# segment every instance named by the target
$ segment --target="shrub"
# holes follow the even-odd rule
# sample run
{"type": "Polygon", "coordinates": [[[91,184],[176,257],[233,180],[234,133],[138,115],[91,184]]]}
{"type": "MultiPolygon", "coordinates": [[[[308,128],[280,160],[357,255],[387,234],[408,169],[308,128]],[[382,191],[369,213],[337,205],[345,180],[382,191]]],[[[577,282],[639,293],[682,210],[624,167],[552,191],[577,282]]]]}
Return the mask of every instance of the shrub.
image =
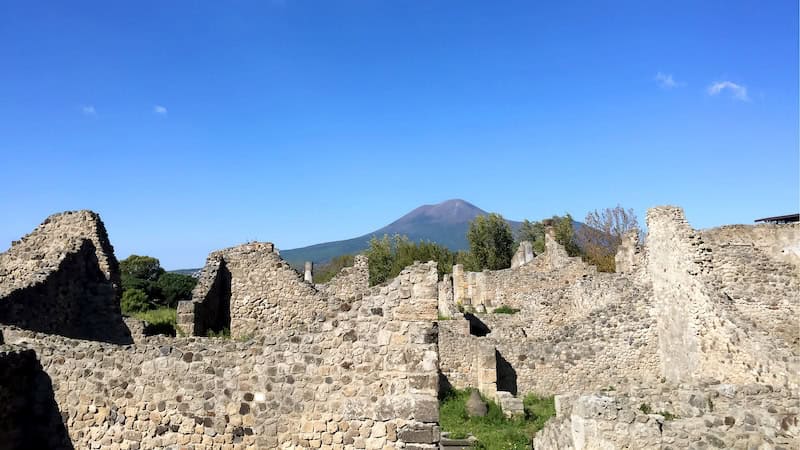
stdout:
{"type": "Polygon", "coordinates": [[[147,294],[142,289],[128,289],[123,292],[120,304],[123,314],[132,315],[135,313],[144,311],[150,308],[150,305],[147,294]]]}

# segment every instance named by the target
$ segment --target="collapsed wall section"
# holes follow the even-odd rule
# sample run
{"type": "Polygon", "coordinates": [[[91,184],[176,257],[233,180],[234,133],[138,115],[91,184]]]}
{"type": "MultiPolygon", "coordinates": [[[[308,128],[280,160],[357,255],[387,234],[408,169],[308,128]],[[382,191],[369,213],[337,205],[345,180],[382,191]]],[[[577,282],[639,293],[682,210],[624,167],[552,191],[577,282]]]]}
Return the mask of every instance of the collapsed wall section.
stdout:
{"type": "Polygon", "coordinates": [[[272,243],[255,242],[214,252],[208,258],[191,301],[178,302],[179,325],[184,333],[203,336],[210,330],[218,330],[228,327],[232,336],[241,337],[274,332],[281,329],[300,326],[313,319],[314,315],[325,308],[326,297],[282,259],[272,243]]]}
{"type": "Polygon", "coordinates": [[[7,324],[38,331],[78,338],[121,343],[131,343],[130,334],[122,319],[119,303],[119,268],[104,227],[98,215],[88,210],[55,214],[47,219],[30,234],[15,242],[8,251],[0,255],[0,324],[7,324]]]}
{"type": "Polygon", "coordinates": [[[327,295],[341,299],[350,300],[354,299],[363,294],[369,289],[369,272],[368,257],[365,255],[356,255],[354,258],[354,265],[351,267],[343,267],[328,283],[317,285],[318,289],[327,295]]]}

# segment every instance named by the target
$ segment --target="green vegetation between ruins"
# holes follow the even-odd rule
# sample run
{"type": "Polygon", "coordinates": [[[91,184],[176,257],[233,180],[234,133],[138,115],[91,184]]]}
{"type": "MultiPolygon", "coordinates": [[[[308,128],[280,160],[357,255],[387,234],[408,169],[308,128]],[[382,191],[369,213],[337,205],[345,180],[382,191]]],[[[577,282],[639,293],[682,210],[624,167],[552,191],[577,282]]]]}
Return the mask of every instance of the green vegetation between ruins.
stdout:
{"type": "Polygon", "coordinates": [[[397,276],[404,268],[410,265],[415,261],[436,261],[439,275],[452,272],[452,266],[457,263],[460,253],[455,253],[443,246],[430,242],[425,241],[416,243],[409,240],[406,236],[396,235],[392,238],[386,235],[379,239],[375,237],[371,238],[369,248],[365,253],[369,260],[369,277],[370,285],[376,285],[397,276]]]}
{"type": "Polygon", "coordinates": [[[167,307],[161,307],[159,308],[136,312],[130,314],[134,318],[147,322],[148,325],[145,331],[148,335],[157,334],[176,335],[177,331],[177,313],[176,309],[167,307]]]}
{"type": "Polygon", "coordinates": [[[120,303],[121,309],[123,314],[148,322],[145,332],[149,334],[161,334],[176,335],[177,301],[191,299],[191,292],[198,281],[191,276],[167,272],[161,267],[158,259],[147,256],[132,255],[120,262],[120,269],[123,292],[120,303]]]}
{"type": "Polygon", "coordinates": [[[501,314],[513,314],[517,313],[521,310],[519,309],[510,307],[505,305],[501,305],[500,307],[494,309],[492,313],[501,314]]]}
{"type": "MultiPolygon", "coordinates": [[[[369,285],[377,285],[395,277],[406,267],[417,261],[436,261],[439,275],[451,273],[453,264],[462,264],[467,271],[497,270],[509,268],[514,253],[522,241],[531,241],[535,253],[539,254],[545,251],[545,227],[552,226],[555,241],[564,247],[570,257],[579,256],[603,272],[615,272],[615,255],[624,235],[637,227],[637,220],[632,210],[618,206],[588,213],[586,217],[586,224],[575,231],[571,214],[557,216],[537,222],[524,221],[515,235],[509,224],[501,215],[494,213],[476,217],[469,225],[467,236],[469,251],[451,251],[446,247],[429,241],[413,242],[406,236],[401,235],[374,237],[369,241],[369,248],[364,252],[369,259],[369,285]]],[[[334,258],[328,263],[319,267],[314,276],[315,283],[327,283],[344,267],[353,266],[354,255],[342,255],[334,258]]],[[[495,310],[501,313],[514,313],[495,310]]]]}
{"type": "Polygon", "coordinates": [[[549,419],[555,415],[554,397],[539,397],[534,394],[528,394],[523,401],[525,412],[525,417],[507,419],[500,408],[495,402],[486,399],[488,410],[484,417],[468,417],[465,406],[471,391],[470,389],[460,390],[454,389],[445,392],[440,400],[440,424],[443,431],[449,432],[451,438],[463,438],[470,434],[476,437],[478,441],[474,448],[489,450],[503,450],[530,449],[532,439],[535,433],[540,430],[549,419]]]}

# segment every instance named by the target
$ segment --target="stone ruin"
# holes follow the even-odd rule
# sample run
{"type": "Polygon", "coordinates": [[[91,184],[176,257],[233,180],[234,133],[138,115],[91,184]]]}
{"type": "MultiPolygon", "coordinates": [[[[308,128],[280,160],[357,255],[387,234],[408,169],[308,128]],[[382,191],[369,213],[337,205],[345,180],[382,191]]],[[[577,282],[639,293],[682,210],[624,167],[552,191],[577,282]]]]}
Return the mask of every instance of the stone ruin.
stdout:
{"type": "Polygon", "coordinates": [[[507,270],[468,272],[459,266],[439,281],[435,263],[416,263],[382,286],[368,286],[368,261],[362,256],[327,283],[315,285],[310,273],[300,274],[283,261],[273,244],[255,242],[210,253],[191,300],[178,303],[179,337],[132,335],[119,310],[119,269],[102,223],[96,214],[86,211],[56,214],[0,256],[0,331],[0,421],[0,448],[375,449],[431,449],[439,446],[438,395],[440,389],[473,387],[497,401],[508,415],[522,414],[522,397],[529,392],[556,396],[557,416],[534,438],[535,449],[644,448],[800,448],[800,330],[798,326],[800,274],[800,225],[727,226],[708,230],[693,230],[678,207],[657,207],[647,212],[648,234],[643,244],[632,234],[625,239],[616,258],[618,273],[600,273],[579,258],[570,258],[548,230],[542,255],[523,244],[507,270]],[[500,305],[520,310],[513,314],[493,313],[500,305]],[[231,339],[204,337],[230,329],[231,339]]]}

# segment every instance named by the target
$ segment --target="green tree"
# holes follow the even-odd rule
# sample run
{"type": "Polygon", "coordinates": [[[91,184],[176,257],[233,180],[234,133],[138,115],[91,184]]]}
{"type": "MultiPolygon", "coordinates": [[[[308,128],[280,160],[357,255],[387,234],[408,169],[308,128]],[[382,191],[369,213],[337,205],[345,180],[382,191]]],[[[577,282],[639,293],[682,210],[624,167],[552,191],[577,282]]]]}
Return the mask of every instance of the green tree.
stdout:
{"type": "Polygon", "coordinates": [[[581,248],[579,247],[575,238],[575,234],[573,224],[574,221],[568,212],[566,215],[562,217],[554,216],[552,220],[554,230],[555,240],[564,247],[569,256],[581,256],[581,248]]]}
{"type": "Polygon", "coordinates": [[[160,303],[171,308],[177,307],[177,302],[181,300],[186,300],[191,299],[192,291],[197,283],[196,279],[190,276],[176,273],[164,272],[158,279],[155,285],[159,292],[160,303]]]}
{"type": "Polygon", "coordinates": [[[128,289],[123,292],[120,305],[123,314],[130,315],[137,312],[145,311],[151,307],[147,294],[142,289],[128,289]]]}
{"type": "Polygon", "coordinates": [[[132,255],[121,261],[119,265],[121,275],[142,280],[151,281],[156,281],[165,271],[161,268],[159,260],[153,257],[136,255],[132,255]]]}
{"type": "Polygon", "coordinates": [[[509,268],[514,251],[512,247],[514,242],[512,230],[510,226],[501,215],[493,213],[488,215],[476,217],[470,224],[467,236],[471,253],[479,270],[489,269],[494,270],[509,268]]]}
{"type": "Polygon", "coordinates": [[[525,219],[517,232],[517,238],[514,247],[516,249],[522,241],[530,241],[536,254],[540,254],[544,252],[545,248],[545,227],[543,223],[539,221],[533,222],[525,219]]]}

